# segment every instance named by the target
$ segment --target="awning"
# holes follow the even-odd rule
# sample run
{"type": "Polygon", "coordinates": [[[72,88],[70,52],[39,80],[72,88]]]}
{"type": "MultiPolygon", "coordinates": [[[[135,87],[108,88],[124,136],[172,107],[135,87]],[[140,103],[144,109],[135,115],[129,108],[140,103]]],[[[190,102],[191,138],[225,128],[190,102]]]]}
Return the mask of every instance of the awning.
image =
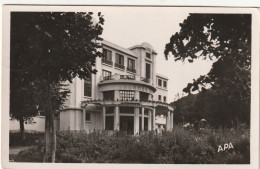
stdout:
{"type": "Polygon", "coordinates": [[[95,104],[91,103],[87,104],[86,103],[82,103],[81,107],[82,105],[82,109],[83,108],[88,112],[101,112],[102,110],[102,106],[99,104],[95,104]]]}

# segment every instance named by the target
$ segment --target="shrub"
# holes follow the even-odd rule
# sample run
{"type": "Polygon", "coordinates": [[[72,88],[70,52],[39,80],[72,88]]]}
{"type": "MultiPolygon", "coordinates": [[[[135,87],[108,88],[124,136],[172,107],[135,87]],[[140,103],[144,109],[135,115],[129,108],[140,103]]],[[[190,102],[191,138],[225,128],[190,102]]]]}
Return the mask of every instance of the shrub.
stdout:
{"type": "MultiPolygon", "coordinates": [[[[84,131],[61,131],[57,132],[57,141],[56,162],[85,163],[142,163],[181,164],[248,164],[250,161],[250,138],[248,129],[208,129],[196,131],[192,130],[187,130],[177,127],[171,132],[165,132],[161,135],[155,135],[152,131],[138,136],[123,135],[117,132],[110,136],[97,131],[89,134],[84,131]],[[223,148],[224,143],[233,143],[234,149],[218,152],[218,147],[220,144],[223,148]]],[[[34,158],[31,153],[37,149],[30,149],[19,154],[19,160],[32,158],[32,161],[42,160],[43,154],[43,144],[40,142],[34,158]]]]}
{"type": "Polygon", "coordinates": [[[25,140],[23,140],[21,139],[21,135],[18,131],[18,133],[9,133],[9,146],[28,146],[37,145],[40,140],[44,139],[44,133],[25,133],[25,140]]]}

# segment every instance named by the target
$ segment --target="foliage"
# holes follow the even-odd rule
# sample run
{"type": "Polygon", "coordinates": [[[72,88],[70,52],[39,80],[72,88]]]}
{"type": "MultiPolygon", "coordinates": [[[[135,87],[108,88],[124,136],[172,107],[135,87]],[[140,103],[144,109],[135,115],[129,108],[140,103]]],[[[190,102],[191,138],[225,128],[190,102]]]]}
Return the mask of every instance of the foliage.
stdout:
{"type": "Polygon", "coordinates": [[[173,54],[176,61],[180,60],[184,62],[187,61],[192,63],[194,59],[206,59],[215,61],[209,73],[200,77],[187,85],[187,87],[183,89],[183,91],[190,94],[195,91],[204,91],[210,86],[213,91],[206,95],[209,96],[210,100],[204,100],[203,105],[207,104],[211,104],[210,112],[220,114],[221,118],[228,116],[227,120],[232,121],[242,121],[245,119],[248,124],[250,121],[250,98],[251,94],[250,90],[251,80],[251,14],[191,14],[180,24],[181,30],[170,38],[170,42],[166,45],[165,52],[165,56],[167,57],[171,54],[173,54]],[[216,97],[216,101],[212,99],[216,97]],[[215,106],[212,102],[216,102],[215,106]]]}
{"type": "MultiPolygon", "coordinates": [[[[116,134],[109,136],[100,132],[95,132],[88,134],[84,131],[75,132],[67,131],[62,131],[57,134],[57,155],[56,162],[85,163],[146,163],[169,164],[233,164],[250,163],[250,139],[249,130],[243,127],[231,129],[212,129],[195,131],[193,130],[186,130],[177,126],[172,132],[166,132],[162,135],[155,135],[153,132],[149,132],[143,135],[137,136],[121,136],[116,134]],[[223,147],[224,143],[232,143],[235,148],[221,152],[217,153],[219,144],[223,147]]],[[[43,150],[44,144],[40,144],[37,155],[43,150]]],[[[26,153],[17,155],[21,158],[26,158],[26,153]]],[[[30,154],[28,154],[28,158],[31,158],[30,154]]],[[[28,150],[29,153],[33,150],[28,150]]]]}
{"type": "Polygon", "coordinates": [[[219,95],[216,91],[212,89],[208,89],[207,91],[204,91],[197,94],[192,94],[184,97],[171,104],[175,107],[175,115],[174,122],[178,124],[179,123],[188,122],[193,124],[197,121],[199,121],[202,119],[206,119],[209,125],[216,128],[221,127],[232,127],[236,126],[240,123],[246,123],[249,127],[250,121],[250,109],[249,105],[245,105],[237,104],[229,102],[228,96],[223,95],[219,95]]]}
{"type": "MultiPolygon", "coordinates": [[[[30,100],[36,101],[36,106],[46,116],[45,123],[46,150],[44,161],[48,161],[51,148],[52,161],[55,161],[55,149],[56,145],[54,123],[53,119],[54,115],[61,107],[70,91],[63,88],[63,82],[70,81],[77,76],[82,79],[87,79],[91,73],[97,72],[93,67],[97,56],[101,57],[101,53],[97,49],[101,47],[99,41],[103,39],[98,36],[102,35],[104,20],[99,11],[98,15],[99,21],[94,24],[93,21],[92,12],[87,13],[81,12],[79,13],[71,12],[14,12],[11,15],[11,73],[11,79],[17,77],[15,85],[11,85],[11,107],[15,107],[17,102],[16,95],[22,93],[21,89],[25,88],[25,91],[32,91],[24,98],[30,107],[35,108],[34,102],[30,100]],[[20,87],[20,81],[25,83],[20,87]],[[28,101],[26,100],[28,96],[28,101]]],[[[27,114],[27,110],[24,104],[20,104],[22,118],[33,114],[27,114]]]]}
{"type": "Polygon", "coordinates": [[[26,139],[25,140],[21,140],[20,135],[19,133],[9,133],[9,146],[28,146],[37,145],[42,139],[43,141],[44,135],[43,133],[25,133],[26,137],[26,139]]]}

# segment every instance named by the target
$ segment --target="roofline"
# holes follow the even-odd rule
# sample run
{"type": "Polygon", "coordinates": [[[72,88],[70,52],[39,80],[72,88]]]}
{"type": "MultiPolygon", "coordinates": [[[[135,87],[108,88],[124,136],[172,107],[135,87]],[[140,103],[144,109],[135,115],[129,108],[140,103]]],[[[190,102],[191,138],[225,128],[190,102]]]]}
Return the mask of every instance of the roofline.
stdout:
{"type": "Polygon", "coordinates": [[[134,57],[137,58],[137,56],[130,50],[125,48],[113,43],[106,40],[104,40],[100,43],[103,43],[101,44],[107,47],[113,48],[113,49],[121,52],[134,57]]]}
{"type": "Polygon", "coordinates": [[[164,79],[169,80],[169,78],[163,75],[156,73],[156,77],[159,77],[164,79]]]}
{"type": "MultiPolygon", "coordinates": [[[[147,49],[141,45],[134,45],[134,46],[127,48],[131,50],[137,48],[147,49]]],[[[158,53],[156,51],[152,50],[152,53],[157,55],[158,53]]]]}

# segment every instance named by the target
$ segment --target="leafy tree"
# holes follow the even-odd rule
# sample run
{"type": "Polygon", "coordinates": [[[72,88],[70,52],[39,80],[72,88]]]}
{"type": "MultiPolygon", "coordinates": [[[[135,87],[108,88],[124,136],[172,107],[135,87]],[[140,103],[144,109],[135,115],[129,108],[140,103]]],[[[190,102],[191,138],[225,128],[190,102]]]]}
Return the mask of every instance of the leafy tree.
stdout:
{"type": "MultiPolygon", "coordinates": [[[[44,160],[46,163],[51,155],[51,161],[55,163],[56,134],[54,126],[54,113],[59,110],[68,93],[66,89],[65,91],[61,82],[70,81],[77,76],[82,79],[88,78],[91,74],[97,71],[94,69],[96,57],[103,55],[96,49],[101,47],[99,41],[103,39],[99,37],[103,30],[102,26],[104,22],[103,16],[98,12],[99,21],[94,24],[93,21],[92,12],[87,13],[81,12],[82,13],[68,12],[64,13],[56,12],[16,12],[11,14],[11,74],[19,77],[25,78],[28,83],[34,84],[33,89],[35,98],[40,108],[45,114],[45,155],[44,160]]],[[[24,111],[23,117],[27,117],[27,111],[24,111]]],[[[11,102],[11,107],[16,105],[11,102]]],[[[11,90],[13,88],[11,84],[11,90]]],[[[15,97],[15,92],[13,96],[15,97]]]]}
{"type": "Polygon", "coordinates": [[[170,54],[174,55],[175,61],[180,60],[184,62],[187,61],[192,63],[194,59],[209,59],[214,61],[212,68],[207,75],[201,76],[192,83],[189,83],[183,91],[190,94],[195,91],[206,91],[207,86],[211,86],[212,90],[214,90],[214,94],[215,98],[222,99],[222,101],[225,105],[223,110],[227,115],[237,119],[237,121],[246,119],[249,124],[250,114],[250,91],[251,71],[250,73],[251,65],[251,14],[191,14],[180,24],[181,30],[170,38],[170,42],[165,46],[165,53],[166,59],[170,54]]]}

